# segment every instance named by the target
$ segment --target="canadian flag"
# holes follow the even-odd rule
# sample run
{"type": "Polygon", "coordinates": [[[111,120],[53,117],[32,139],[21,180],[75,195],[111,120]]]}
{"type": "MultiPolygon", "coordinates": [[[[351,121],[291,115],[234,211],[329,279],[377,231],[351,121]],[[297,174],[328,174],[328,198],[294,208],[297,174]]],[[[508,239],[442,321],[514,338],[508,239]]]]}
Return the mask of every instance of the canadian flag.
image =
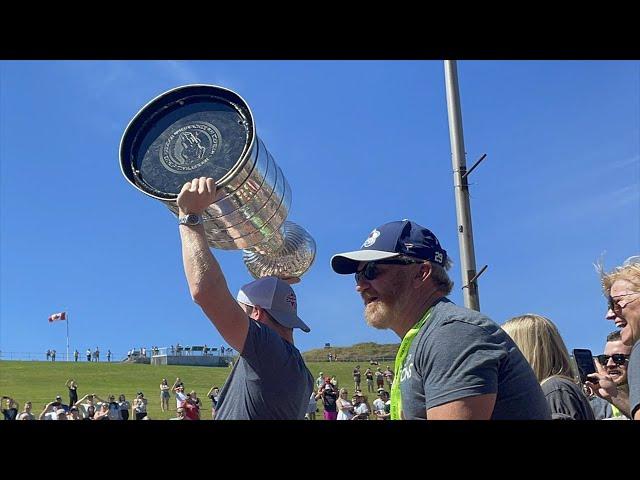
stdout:
{"type": "Polygon", "coordinates": [[[66,312],[59,312],[61,313],[56,313],[50,316],[48,319],[49,322],[62,321],[66,320],[66,312]]]}

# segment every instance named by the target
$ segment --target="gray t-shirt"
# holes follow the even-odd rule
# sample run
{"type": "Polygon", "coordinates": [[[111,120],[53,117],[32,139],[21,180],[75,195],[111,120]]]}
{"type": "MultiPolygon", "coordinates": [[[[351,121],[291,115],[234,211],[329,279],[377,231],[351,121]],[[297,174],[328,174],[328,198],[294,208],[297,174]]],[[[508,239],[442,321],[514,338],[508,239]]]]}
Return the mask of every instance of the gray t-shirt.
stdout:
{"type": "Polygon", "coordinates": [[[243,350],[230,375],[219,394],[215,420],[269,420],[304,419],[313,385],[314,378],[306,366],[298,349],[293,345],[281,338],[273,329],[250,319],[248,333],[243,350]]]}
{"type": "Polygon", "coordinates": [[[595,420],[594,412],[587,398],[578,385],[568,378],[559,376],[552,376],[541,384],[542,389],[546,399],[551,409],[552,419],[587,420],[595,420]]]}
{"type": "Polygon", "coordinates": [[[478,312],[457,306],[443,296],[434,306],[431,316],[415,337],[399,376],[404,419],[425,419],[427,409],[471,396],[497,393],[492,419],[551,419],[550,411],[540,386],[530,366],[511,338],[493,321],[478,312]]]}
{"type": "Polygon", "coordinates": [[[629,395],[630,405],[630,417],[633,419],[636,412],[640,406],[640,341],[637,341],[632,350],[627,370],[628,374],[629,395]]]}
{"type": "Polygon", "coordinates": [[[613,411],[610,403],[602,398],[594,395],[589,398],[590,404],[594,414],[596,420],[601,420],[613,417],[613,411]]]}

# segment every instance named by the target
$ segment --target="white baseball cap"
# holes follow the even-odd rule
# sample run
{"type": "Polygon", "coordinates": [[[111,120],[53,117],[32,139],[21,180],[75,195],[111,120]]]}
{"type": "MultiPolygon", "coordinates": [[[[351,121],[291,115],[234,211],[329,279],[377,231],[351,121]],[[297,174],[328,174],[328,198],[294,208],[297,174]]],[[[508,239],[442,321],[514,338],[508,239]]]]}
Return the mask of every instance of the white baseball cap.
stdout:
{"type": "Polygon", "coordinates": [[[294,291],[288,283],[276,277],[270,276],[261,278],[243,286],[237,294],[237,301],[250,306],[259,306],[264,309],[280,324],[288,328],[299,328],[305,332],[309,332],[310,328],[297,316],[297,299],[294,291]]]}

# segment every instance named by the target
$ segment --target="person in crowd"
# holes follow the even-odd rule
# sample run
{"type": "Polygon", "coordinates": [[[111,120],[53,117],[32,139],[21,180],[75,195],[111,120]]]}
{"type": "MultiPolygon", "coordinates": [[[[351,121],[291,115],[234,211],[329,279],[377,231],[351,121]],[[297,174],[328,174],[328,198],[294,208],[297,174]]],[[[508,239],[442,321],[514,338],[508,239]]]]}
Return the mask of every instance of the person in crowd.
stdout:
{"type": "Polygon", "coordinates": [[[118,404],[120,409],[120,413],[122,420],[128,420],[130,416],[130,409],[132,408],[130,402],[126,400],[126,398],[125,394],[120,394],[118,400],[118,404]]]}
{"type": "Polygon", "coordinates": [[[384,378],[387,384],[389,391],[391,390],[394,376],[394,373],[392,369],[387,364],[385,371],[383,372],[384,378]]]}
{"type": "Polygon", "coordinates": [[[97,409],[94,415],[93,419],[94,421],[101,420],[110,420],[110,419],[109,415],[110,411],[108,403],[101,403],[97,409]]]}
{"type": "Polygon", "coordinates": [[[353,416],[350,420],[368,420],[371,411],[365,396],[363,395],[361,391],[357,390],[354,395],[353,400],[353,416]]]}
{"type": "Polygon", "coordinates": [[[147,414],[147,400],[144,396],[143,392],[138,392],[136,397],[133,402],[133,409],[135,416],[135,420],[142,420],[147,414]]]}
{"type": "Polygon", "coordinates": [[[112,352],[111,354],[110,348],[107,352],[107,361],[110,362],[111,360],[112,352]]]}
{"type": "Polygon", "coordinates": [[[54,406],[62,408],[65,412],[68,412],[71,405],[69,405],[62,403],[62,399],[60,395],[58,395],[55,397],[54,406]]]}
{"type": "Polygon", "coordinates": [[[106,403],[108,411],[108,420],[123,420],[119,403],[115,399],[115,395],[109,393],[108,399],[108,403],[106,403]]]}
{"type": "Polygon", "coordinates": [[[331,259],[332,269],[339,274],[355,274],[356,290],[363,300],[366,322],[375,328],[393,330],[402,341],[396,359],[397,370],[391,393],[393,419],[549,419],[550,412],[541,388],[532,370],[511,338],[492,320],[478,312],[455,305],[446,297],[454,286],[447,273],[452,263],[432,232],[409,219],[387,223],[374,229],[359,250],[335,255],[331,259]]]}
{"type": "Polygon", "coordinates": [[[176,417],[171,418],[168,420],[186,420],[185,415],[185,409],[181,407],[180,407],[176,409],[176,417]]]}
{"type": "Polygon", "coordinates": [[[331,382],[331,377],[325,377],[325,382],[324,386],[320,387],[318,394],[316,395],[316,399],[322,399],[323,405],[323,418],[326,420],[336,420],[338,412],[337,407],[338,392],[331,382]]]}
{"type": "Polygon", "coordinates": [[[56,358],[56,350],[54,349],[52,350],[51,351],[51,361],[54,362],[55,362],[56,358]]]}
{"type": "Polygon", "coordinates": [[[313,388],[313,378],[294,343],[293,328],[299,328],[306,332],[311,330],[297,315],[297,298],[291,286],[281,279],[270,276],[260,278],[242,287],[235,300],[229,292],[224,275],[208,244],[202,222],[202,214],[216,199],[215,179],[202,177],[185,183],[178,197],[179,225],[185,274],[192,298],[196,302],[229,345],[240,354],[220,394],[215,419],[303,419],[307,409],[309,396],[313,388]]]}
{"type": "Polygon", "coordinates": [[[323,372],[321,371],[315,381],[315,388],[318,389],[324,385],[324,379],[323,372]]]}
{"type": "Polygon", "coordinates": [[[608,301],[608,308],[605,319],[613,321],[620,332],[620,337],[623,344],[632,348],[627,369],[628,395],[625,389],[619,388],[614,379],[601,368],[599,373],[589,375],[589,380],[585,383],[593,392],[615,406],[624,415],[635,420],[640,420],[640,256],[634,256],[626,260],[621,266],[614,268],[612,272],[605,273],[603,265],[598,265],[603,291],[608,301]]]}
{"type": "Polygon", "coordinates": [[[353,417],[353,413],[354,409],[352,402],[348,398],[348,392],[346,388],[339,389],[339,396],[336,403],[337,409],[337,420],[349,420],[353,417]]]}
{"type": "Polygon", "coordinates": [[[46,404],[43,410],[39,415],[38,420],[58,420],[58,412],[64,415],[65,411],[61,407],[57,406],[55,400],[46,404]]]}
{"type": "Polygon", "coordinates": [[[361,376],[360,367],[358,364],[354,369],[353,371],[354,389],[355,391],[360,390],[361,376]]]}
{"type": "Polygon", "coordinates": [[[23,406],[24,410],[19,414],[18,415],[16,419],[19,420],[34,420],[36,419],[32,412],[32,402],[30,401],[26,401],[24,407],[23,406]]]}
{"type": "Polygon", "coordinates": [[[197,392],[193,390],[191,391],[190,392],[190,397],[192,400],[198,407],[200,410],[202,407],[202,403],[200,399],[199,397],[198,399],[197,392]]]}
{"type": "Polygon", "coordinates": [[[89,418],[93,418],[94,413],[95,415],[96,407],[101,403],[106,403],[101,398],[94,394],[86,394],[77,402],[73,405],[77,406],[83,419],[89,418]],[[93,413],[89,416],[89,407],[91,407],[93,413]]]}
{"type": "Polygon", "coordinates": [[[177,377],[173,384],[171,388],[171,390],[175,391],[175,388],[178,387],[184,387],[184,383],[181,379],[180,377],[177,377]]]}
{"type": "Polygon", "coordinates": [[[166,378],[163,378],[160,385],[160,389],[161,409],[162,412],[169,410],[170,390],[171,389],[168,385],[168,382],[166,378]]]}
{"type": "Polygon", "coordinates": [[[51,352],[49,348],[46,352],[46,361],[49,361],[50,360],[51,352]]]}
{"type": "Polygon", "coordinates": [[[54,420],[64,420],[64,421],[68,420],[68,412],[61,408],[56,408],[54,412],[54,420]]]}
{"type": "Polygon", "coordinates": [[[219,388],[216,386],[212,386],[212,387],[207,394],[207,397],[211,400],[212,404],[211,411],[211,418],[215,420],[215,415],[217,404],[219,397],[219,388]]]}
{"type": "Polygon", "coordinates": [[[77,392],[78,385],[77,384],[73,378],[70,379],[69,378],[65,384],[65,385],[68,389],[69,393],[69,405],[72,406],[78,401],[78,397],[77,392]]]}
{"type": "Polygon", "coordinates": [[[186,399],[182,405],[184,412],[186,420],[200,420],[200,411],[198,403],[196,401],[198,398],[194,399],[191,392],[186,394],[186,399]]]}
{"type": "Polygon", "coordinates": [[[573,420],[594,420],[595,416],[587,398],[578,384],[574,380],[568,351],[555,324],[547,318],[536,314],[528,314],[512,318],[503,324],[502,328],[514,341],[531,366],[540,384],[551,411],[552,419],[573,420]]]}
{"type": "Polygon", "coordinates": [[[78,407],[74,406],[71,406],[68,413],[67,414],[67,420],[81,420],[78,407]]]}
{"type": "Polygon", "coordinates": [[[76,348],[74,351],[74,361],[77,362],[78,362],[79,356],[79,352],[76,348]]]}
{"type": "Polygon", "coordinates": [[[94,352],[94,360],[95,362],[99,362],[100,351],[99,350],[97,346],[94,352]]]}
{"type": "Polygon", "coordinates": [[[365,376],[367,387],[367,392],[374,392],[374,391],[373,383],[374,375],[370,368],[367,368],[365,372],[365,376]]]}
{"type": "Polygon", "coordinates": [[[377,367],[375,373],[374,371],[376,382],[376,388],[381,389],[379,388],[384,388],[384,374],[381,369],[380,367],[377,367]]]}
{"type": "Polygon", "coordinates": [[[374,407],[373,405],[374,414],[377,420],[390,420],[390,408],[389,394],[384,390],[380,390],[377,394],[377,398],[373,401],[374,407]]]}
{"type": "Polygon", "coordinates": [[[88,348],[86,351],[86,358],[88,362],[91,362],[92,357],[92,353],[90,349],[88,348]]]}
{"type": "Polygon", "coordinates": [[[173,387],[173,391],[174,391],[176,398],[176,408],[183,407],[185,402],[187,398],[187,396],[184,392],[184,386],[181,381],[173,387]]]}
{"type": "Polygon", "coordinates": [[[92,421],[94,418],[96,411],[96,405],[88,405],[84,414],[82,418],[82,420],[87,420],[92,421]]]}
{"type": "Polygon", "coordinates": [[[19,408],[19,404],[12,398],[8,396],[2,396],[2,413],[4,417],[4,420],[11,420],[11,421],[15,420],[18,414],[19,408]]]}
{"type": "Polygon", "coordinates": [[[316,414],[318,410],[317,403],[316,395],[317,395],[316,391],[312,391],[310,395],[308,408],[305,417],[306,420],[316,420],[316,414]]]}
{"type": "MultiPolygon", "coordinates": [[[[616,385],[617,389],[621,391],[628,397],[628,364],[632,348],[622,342],[620,331],[617,330],[610,333],[607,337],[603,354],[597,355],[596,360],[596,366],[599,372],[608,377],[616,385]]],[[[591,395],[589,399],[596,418],[598,420],[606,419],[629,420],[629,417],[622,413],[618,407],[599,396],[590,389],[591,395]]]]}

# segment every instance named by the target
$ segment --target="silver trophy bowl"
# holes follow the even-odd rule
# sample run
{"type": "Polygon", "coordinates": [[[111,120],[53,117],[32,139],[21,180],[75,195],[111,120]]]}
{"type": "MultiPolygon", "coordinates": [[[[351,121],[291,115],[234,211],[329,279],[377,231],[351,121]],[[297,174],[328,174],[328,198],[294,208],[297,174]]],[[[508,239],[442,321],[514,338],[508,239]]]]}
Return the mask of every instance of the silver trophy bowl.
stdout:
{"type": "Polygon", "coordinates": [[[176,199],[184,183],[198,177],[213,177],[218,190],[217,199],[203,214],[204,226],[208,243],[211,247],[225,250],[242,249],[244,262],[253,277],[276,276],[284,279],[300,277],[309,269],[315,258],[316,247],[313,238],[300,226],[287,220],[292,198],[291,189],[283,173],[263,143],[256,134],[255,124],[249,106],[237,93],[219,86],[197,84],[181,86],[167,91],[152,100],[135,115],[123,133],[120,145],[120,164],[123,175],[139,191],[164,203],[174,215],[178,215],[176,199]]]}

